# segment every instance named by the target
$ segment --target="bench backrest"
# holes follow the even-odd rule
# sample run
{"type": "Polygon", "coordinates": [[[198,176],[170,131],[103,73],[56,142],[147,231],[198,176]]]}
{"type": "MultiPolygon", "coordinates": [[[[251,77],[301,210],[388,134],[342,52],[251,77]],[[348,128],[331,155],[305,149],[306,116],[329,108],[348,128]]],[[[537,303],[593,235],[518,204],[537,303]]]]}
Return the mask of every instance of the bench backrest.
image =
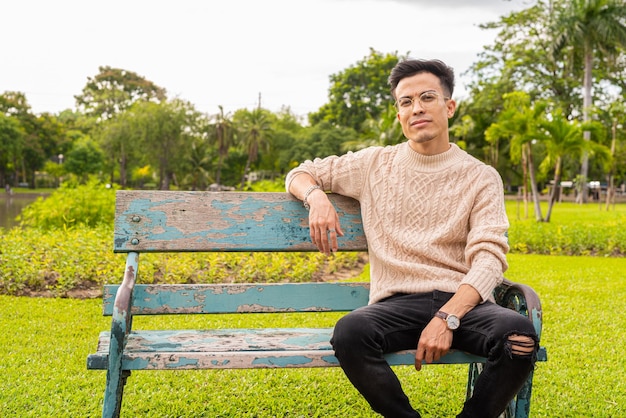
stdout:
{"type": "MultiPolygon", "coordinates": [[[[145,191],[118,191],[116,195],[116,206],[114,248],[115,252],[159,252],[210,251],[231,252],[254,251],[318,251],[309,238],[308,213],[300,201],[287,193],[205,192],[145,191]]],[[[339,238],[339,251],[367,251],[367,244],[362,227],[360,205],[355,199],[333,194],[329,195],[338,212],[345,235],[339,238]]]]}

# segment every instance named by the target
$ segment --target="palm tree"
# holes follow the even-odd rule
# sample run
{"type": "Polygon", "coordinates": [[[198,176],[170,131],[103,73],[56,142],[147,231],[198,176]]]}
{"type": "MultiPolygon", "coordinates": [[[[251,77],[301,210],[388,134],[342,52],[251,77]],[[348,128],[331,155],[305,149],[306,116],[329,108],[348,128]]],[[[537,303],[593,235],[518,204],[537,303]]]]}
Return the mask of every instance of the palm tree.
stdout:
{"type": "MultiPolygon", "coordinates": [[[[592,72],[594,65],[594,56],[601,57],[614,58],[620,54],[620,48],[626,48],[626,3],[622,0],[572,0],[556,22],[554,48],[553,52],[555,56],[567,46],[572,46],[575,52],[574,56],[582,56],[584,63],[583,102],[583,122],[587,123],[590,119],[590,110],[592,106],[592,72]]],[[[587,196],[587,180],[589,163],[587,153],[583,152],[581,168],[581,174],[583,181],[582,202],[586,202],[587,196]]],[[[584,131],[584,140],[590,140],[590,131],[584,131]]]]}
{"type": "Polygon", "coordinates": [[[582,135],[581,124],[575,121],[568,121],[562,112],[558,111],[553,114],[551,119],[541,121],[539,125],[545,133],[544,137],[540,139],[544,143],[546,151],[546,156],[539,166],[540,170],[547,171],[553,167],[554,171],[553,186],[550,192],[548,209],[544,221],[549,223],[554,203],[556,202],[560,189],[562,164],[564,155],[575,156],[579,156],[583,154],[589,142],[585,141],[582,135]]]}
{"type": "Polygon", "coordinates": [[[192,190],[200,190],[205,189],[211,183],[212,179],[210,174],[214,159],[214,150],[209,149],[209,145],[205,142],[195,139],[187,150],[187,154],[185,160],[185,167],[188,171],[188,172],[184,179],[186,183],[190,185],[192,190]]]}
{"type": "Polygon", "coordinates": [[[606,208],[608,210],[611,203],[615,204],[615,196],[616,192],[615,187],[615,183],[616,161],[615,163],[617,140],[617,135],[620,117],[623,120],[626,116],[626,105],[622,102],[615,101],[609,108],[609,114],[611,121],[611,145],[610,150],[612,161],[611,167],[607,176],[607,185],[606,208]]]}
{"type": "Polygon", "coordinates": [[[216,144],[217,144],[218,158],[215,181],[219,188],[221,184],[221,171],[225,157],[227,156],[234,139],[232,122],[229,117],[230,116],[224,114],[223,108],[220,104],[218,114],[213,117],[215,122],[213,126],[216,144]]]}
{"type": "Polygon", "coordinates": [[[242,140],[241,144],[246,151],[248,156],[241,182],[241,189],[243,189],[251,167],[252,163],[256,162],[258,158],[259,150],[268,147],[271,139],[271,123],[265,111],[262,108],[258,107],[251,111],[246,110],[242,115],[242,123],[239,130],[242,140]]]}
{"type": "Polygon", "coordinates": [[[374,119],[370,117],[366,119],[362,126],[363,133],[358,139],[345,141],[342,145],[342,151],[353,151],[365,148],[371,146],[383,146],[396,144],[405,140],[401,127],[397,118],[397,109],[393,106],[389,106],[386,111],[382,113],[378,119],[374,119]]]}
{"type": "Polygon", "coordinates": [[[526,196],[526,185],[530,183],[535,210],[535,216],[537,221],[543,220],[541,211],[533,161],[531,144],[537,140],[538,134],[537,130],[539,121],[544,118],[544,112],[547,105],[541,101],[531,106],[530,98],[526,92],[518,92],[508,93],[503,96],[504,102],[504,109],[500,114],[496,123],[494,123],[485,131],[485,139],[494,147],[498,146],[500,139],[509,139],[511,159],[514,163],[522,162],[522,168],[528,171],[529,181],[524,177],[524,204],[527,205],[526,196]]]}

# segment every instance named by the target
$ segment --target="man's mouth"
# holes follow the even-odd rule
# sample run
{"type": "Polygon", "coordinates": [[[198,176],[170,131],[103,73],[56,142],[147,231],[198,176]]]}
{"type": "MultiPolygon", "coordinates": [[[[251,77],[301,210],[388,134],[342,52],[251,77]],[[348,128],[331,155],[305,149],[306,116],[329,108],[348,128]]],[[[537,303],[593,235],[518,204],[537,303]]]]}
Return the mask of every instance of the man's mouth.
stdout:
{"type": "Polygon", "coordinates": [[[416,127],[422,127],[426,125],[429,121],[425,119],[419,119],[411,122],[411,126],[416,127]]]}

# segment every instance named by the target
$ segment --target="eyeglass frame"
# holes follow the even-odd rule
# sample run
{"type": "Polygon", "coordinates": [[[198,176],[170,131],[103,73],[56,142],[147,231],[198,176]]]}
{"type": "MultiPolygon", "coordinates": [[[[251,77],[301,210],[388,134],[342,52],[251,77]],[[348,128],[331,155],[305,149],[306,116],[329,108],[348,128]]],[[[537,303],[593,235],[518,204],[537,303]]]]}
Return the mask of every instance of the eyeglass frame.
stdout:
{"type": "Polygon", "coordinates": [[[422,96],[427,94],[436,96],[438,98],[440,97],[444,99],[444,102],[452,98],[443,95],[436,91],[432,90],[427,90],[418,95],[412,97],[406,96],[397,99],[394,103],[399,112],[407,111],[410,109],[412,110],[415,104],[416,98],[420,106],[424,109],[430,109],[435,103],[435,99],[431,102],[426,102],[422,101],[422,96]],[[400,100],[410,100],[410,105],[408,104],[405,106],[400,105],[400,100]]]}

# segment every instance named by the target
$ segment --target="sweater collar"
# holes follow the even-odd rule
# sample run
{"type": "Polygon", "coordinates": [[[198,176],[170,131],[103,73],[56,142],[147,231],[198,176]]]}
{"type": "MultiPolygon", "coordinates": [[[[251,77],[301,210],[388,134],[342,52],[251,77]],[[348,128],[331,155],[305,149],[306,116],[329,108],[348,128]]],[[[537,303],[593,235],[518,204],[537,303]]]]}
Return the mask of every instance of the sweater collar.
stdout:
{"type": "Polygon", "coordinates": [[[450,142],[450,148],[446,151],[440,154],[434,155],[424,155],[417,152],[412,149],[406,141],[402,146],[400,153],[400,161],[419,171],[428,172],[437,172],[450,167],[462,161],[465,152],[459,148],[456,144],[450,142]]]}

